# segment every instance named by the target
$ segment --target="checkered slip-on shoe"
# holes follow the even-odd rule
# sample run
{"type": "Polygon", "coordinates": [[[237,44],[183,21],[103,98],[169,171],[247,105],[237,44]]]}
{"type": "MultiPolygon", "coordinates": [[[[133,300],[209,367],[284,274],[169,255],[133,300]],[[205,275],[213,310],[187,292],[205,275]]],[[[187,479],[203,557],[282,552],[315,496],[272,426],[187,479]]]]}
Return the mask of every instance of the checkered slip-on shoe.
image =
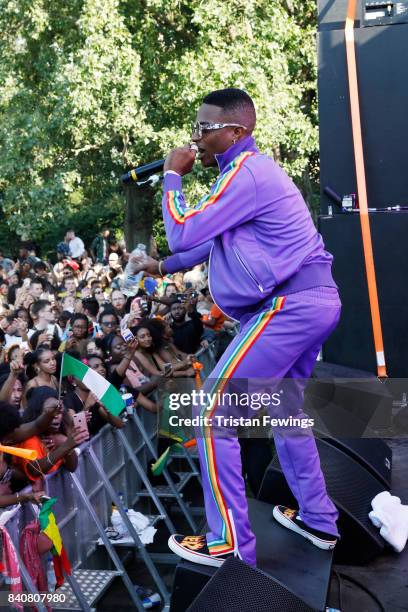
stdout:
{"type": "Polygon", "coordinates": [[[301,535],[318,547],[324,550],[330,550],[334,548],[337,542],[337,538],[331,534],[314,529],[306,525],[301,519],[297,511],[286,507],[278,505],[273,508],[273,517],[283,526],[301,535]]]}
{"type": "Polygon", "coordinates": [[[234,556],[232,552],[224,555],[211,555],[207,546],[206,536],[187,536],[176,534],[170,537],[168,543],[169,548],[178,556],[191,562],[209,566],[220,567],[225,560],[229,557],[234,556]]]}

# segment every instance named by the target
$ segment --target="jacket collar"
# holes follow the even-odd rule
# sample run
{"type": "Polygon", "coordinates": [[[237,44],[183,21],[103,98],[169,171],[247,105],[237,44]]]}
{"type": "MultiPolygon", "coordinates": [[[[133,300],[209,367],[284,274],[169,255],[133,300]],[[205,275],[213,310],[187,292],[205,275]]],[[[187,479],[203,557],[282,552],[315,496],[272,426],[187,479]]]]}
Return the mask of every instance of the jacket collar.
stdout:
{"type": "Polygon", "coordinates": [[[223,172],[227,165],[231,163],[238,155],[245,151],[249,151],[257,153],[259,152],[254,139],[250,134],[244,138],[240,140],[236,143],[232,145],[223,153],[219,154],[215,154],[215,158],[218,164],[220,172],[223,172]]]}

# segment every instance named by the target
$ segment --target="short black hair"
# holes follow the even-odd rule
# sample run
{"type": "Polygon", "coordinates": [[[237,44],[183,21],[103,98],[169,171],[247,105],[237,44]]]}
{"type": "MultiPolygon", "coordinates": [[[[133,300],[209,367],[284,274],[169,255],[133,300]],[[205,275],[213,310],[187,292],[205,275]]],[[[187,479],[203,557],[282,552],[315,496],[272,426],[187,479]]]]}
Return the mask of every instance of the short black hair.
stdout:
{"type": "Polygon", "coordinates": [[[38,349],[47,348],[53,351],[57,351],[61,343],[56,329],[54,328],[53,335],[51,341],[46,341],[38,344],[40,336],[45,332],[38,330],[34,332],[30,339],[30,343],[34,351],[38,349]]]}
{"type": "Polygon", "coordinates": [[[246,107],[255,108],[252,99],[246,91],[236,88],[224,88],[226,89],[215,90],[204,97],[203,102],[205,104],[217,106],[223,109],[225,112],[232,111],[246,107]]]}
{"type": "Polygon", "coordinates": [[[85,321],[87,324],[88,325],[89,324],[88,317],[83,313],[75,313],[71,316],[70,323],[72,327],[76,321],[79,320],[85,321]]]}
{"type": "Polygon", "coordinates": [[[21,419],[19,415],[18,411],[15,407],[4,401],[0,401],[0,411],[2,415],[0,425],[0,442],[5,438],[21,425],[21,419]]]}
{"type": "Polygon", "coordinates": [[[96,317],[98,313],[99,309],[99,305],[98,301],[94,298],[89,297],[91,298],[85,298],[82,300],[82,304],[84,309],[89,312],[90,315],[96,317]]]}
{"type": "Polygon", "coordinates": [[[45,288],[45,284],[44,280],[40,277],[36,276],[31,281],[31,286],[34,284],[40,284],[42,287],[44,291],[45,288]]]}
{"type": "Polygon", "coordinates": [[[22,418],[24,423],[32,422],[38,418],[42,413],[45,401],[51,398],[58,399],[58,392],[54,389],[47,386],[40,386],[32,389],[32,391],[22,418]]]}
{"type": "Polygon", "coordinates": [[[119,325],[120,321],[119,318],[111,306],[109,304],[99,315],[99,323],[102,324],[102,321],[105,316],[114,316],[117,324],[119,325]]]}
{"type": "Polygon", "coordinates": [[[173,297],[175,298],[171,300],[169,305],[170,309],[175,304],[179,304],[184,305],[183,300],[181,297],[173,297]]]}
{"type": "Polygon", "coordinates": [[[51,306],[51,302],[50,301],[41,299],[36,302],[34,302],[31,308],[31,314],[35,316],[37,316],[41,310],[45,308],[47,306],[51,306]]]}
{"type": "Polygon", "coordinates": [[[33,269],[34,267],[34,271],[41,270],[46,270],[47,268],[45,262],[40,260],[35,263],[33,269]]]}
{"type": "Polygon", "coordinates": [[[70,311],[64,310],[58,316],[58,322],[61,321],[65,322],[66,324],[71,318],[72,314],[70,311]]]}

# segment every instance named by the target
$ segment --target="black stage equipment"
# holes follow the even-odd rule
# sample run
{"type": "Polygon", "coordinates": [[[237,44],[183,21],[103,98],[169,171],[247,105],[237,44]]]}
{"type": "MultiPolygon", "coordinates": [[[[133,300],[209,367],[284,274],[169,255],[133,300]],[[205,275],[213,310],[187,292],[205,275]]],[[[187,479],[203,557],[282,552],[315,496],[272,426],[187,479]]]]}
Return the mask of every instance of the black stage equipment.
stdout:
{"type": "MultiPolygon", "coordinates": [[[[316,439],[316,442],[320,457],[322,470],[325,477],[328,493],[339,511],[338,527],[341,537],[334,550],[335,561],[339,563],[366,563],[379,554],[384,550],[384,541],[368,517],[371,507],[371,501],[376,495],[384,490],[383,484],[349,456],[341,450],[323,440],[316,439]]],[[[275,457],[265,475],[258,498],[273,505],[283,505],[296,508],[297,504],[287,485],[277,457],[275,457]]]]}
{"type": "Polygon", "coordinates": [[[254,612],[270,612],[275,610],[281,612],[313,612],[313,609],[300,599],[283,584],[259,570],[251,567],[236,558],[229,558],[218,570],[206,585],[202,591],[187,610],[187,612],[254,612]]]}
{"type": "MultiPolygon", "coordinates": [[[[356,57],[358,74],[363,144],[365,161],[368,201],[369,208],[379,208],[398,205],[408,205],[408,184],[406,174],[406,144],[408,140],[408,125],[406,121],[406,102],[408,91],[408,0],[396,2],[359,2],[355,28],[356,57]]],[[[346,60],[344,29],[348,0],[319,0],[318,71],[320,146],[321,213],[326,214],[333,201],[326,188],[341,196],[357,193],[346,60]]],[[[333,213],[339,208],[334,204],[333,213]]],[[[374,251],[378,244],[374,240],[374,251]]]]}
{"type": "MultiPolygon", "coordinates": [[[[242,568],[236,568],[237,574],[242,575],[243,588],[247,589],[249,601],[257,602],[253,609],[258,608],[257,589],[262,588],[265,595],[268,586],[270,591],[270,606],[267,610],[288,610],[284,606],[288,598],[297,597],[292,600],[298,605],[309,606],[298,609],[324,610],[326,606],[330,580],[333,552],[320,550],[302,537],[283,527],[273,519],[271,506],[258,500],[248,499],[248,506],[251,525],[257,539],[257,565],[263,574],[261,578],[251,575],[241,573],[242,568]],[[257,582],[262,579],[262,586],[257,582]]],[[[176,567],[170,612],[185,612],[212,576],[221,570],[183,561],[176,567]]],[[[228,599],[222,599],[223,611],[243,611],[242,607],[235,608],[232,604],[228,605],[228,599]]],[[[233,579],[228,578],[225,584],[225,591],[228,592],[228,584],[233,579]]],[[[232,594],[225,594],[230,598],[232,594]]],[[[196,606],[193,610],[199,610],[196,606]]],[[[241,597],[243,604],[245,600],[241,597]]]]}
{"type": "Polygon", "coordinates": [[[378,437],[377,428],[390,427],[391,423],[393,396],[388,385],[384,385],[372,374],[324,362],[317,362],[305,392],[304,412],[315,419],[315,433],[347,454],[369,471],[387,489],[391,488],[392,450],[383,440],[378,437]]]}
{"type": "MultiPolygon", "coordinates": [[[[340,322],[325,344],[323,352],[325,361],[375,373],[377,369],[368,294],[362,243],[360,220],[358,215],[345,213],[332,216],[320,216],[319,221],[319,230],[322,235],[327,250],[333,254],[333,276],[338,286],[342,303],[342,310],[340,322]]],[[[390,213],[370,213],[370,221],[385,353],[388,375],[394,378],[408,378],[408,335],[406,331],[408,327],[408,212],[392,212],[390,213]]]]}

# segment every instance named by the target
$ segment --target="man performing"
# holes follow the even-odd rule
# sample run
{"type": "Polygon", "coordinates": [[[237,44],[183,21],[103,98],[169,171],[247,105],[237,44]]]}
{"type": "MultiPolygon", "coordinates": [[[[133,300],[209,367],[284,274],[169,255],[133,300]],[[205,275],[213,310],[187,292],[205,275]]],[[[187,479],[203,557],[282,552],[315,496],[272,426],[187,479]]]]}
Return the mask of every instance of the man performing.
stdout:
{"type": "MultiPolygon", "coordinates": [[[[256,121],[254,104],[247,93],[238,89],[230,88],[212,92],[205,97],[198,113],[192,136],[193,145],[174,149],[165,161],[163,213],[168,243],[174,255],[158,263],[150,258],[144,268],[150,272],[171,273],[209,259],[209,287],[214,301],[224,313],[240,322],[240,332],[226,350],[210,376],[212,393],[219,395],[233,379],[308,379],[322,344],[336,326],[341,308],[336,285],[331,276],[332,256],[325,251],[321,236],[317,233],[304,200],[293,182],[273,160],[260,153],[252,136],[256,121]],[[220,173],[208,196],[190,207],[184,200],[181,177],[192,170],[196,155],[204,167],[218,166],[220,173]]],[[[250,565],[256,565],[255,538],[250,528],[239,444],[236,436],[215,435],[212,427],[202,426],[196,434],[200,460],[209,533],[205,536],[172,535],[168,546],[179,556],[193,562],[218,566],[230,555],[237,555],[250,565]]],[[[275,519],[324,550],[334,548],[338,535],[336,526],[337,512],[327,493],[314,438],[310,432],[287,435],[277,430],[274,435],[277,454],[288,484],[299,505],[298,511],[276,505],[273,512],[275,519]]],[[[302,411],[304,384],[297,384],[291,399],[291,414],[301,418],[306,416],[302,411]]],[[[211,404],[200,407],[200,415],[214,418],[220,408],[215,398],[211,404]]]]}

